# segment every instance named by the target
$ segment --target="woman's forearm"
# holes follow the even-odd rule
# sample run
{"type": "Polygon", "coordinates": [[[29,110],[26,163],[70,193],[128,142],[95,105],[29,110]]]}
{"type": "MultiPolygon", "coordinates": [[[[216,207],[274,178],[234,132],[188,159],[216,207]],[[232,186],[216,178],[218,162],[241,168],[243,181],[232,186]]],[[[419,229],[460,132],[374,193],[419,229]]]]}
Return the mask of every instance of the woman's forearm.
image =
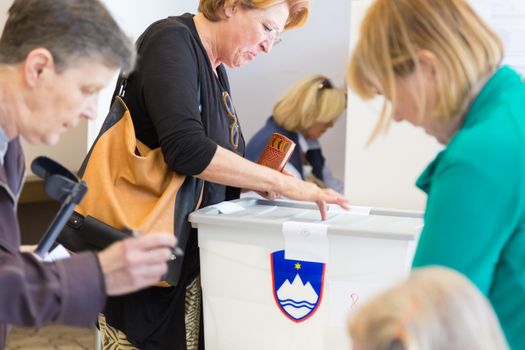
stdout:
{"type": "Polygon", "coordinates": [[[252,162],[219,146],[211,162],[198,177],[206,181],[247,189],[263,192],[271,192],[280,193],[284,192],[286,176],[274,170],[252,162]]]}
{"type": "Polygon", "coordinates": [[[330,203],[337,204],[344,208],[348,208],[348,201],[340,194],[330,189],[322,189],[314,184],[281,173],[272,169],[257,164],[243,158],[232,152],[219,146],[211,162],[208,166],[198,177],[207,181],[242,188],[273,194],[281,195],[294,200],[312,201],[317,202],[320,209],[322,218],[326,219],[326,203],[330,203]]]}

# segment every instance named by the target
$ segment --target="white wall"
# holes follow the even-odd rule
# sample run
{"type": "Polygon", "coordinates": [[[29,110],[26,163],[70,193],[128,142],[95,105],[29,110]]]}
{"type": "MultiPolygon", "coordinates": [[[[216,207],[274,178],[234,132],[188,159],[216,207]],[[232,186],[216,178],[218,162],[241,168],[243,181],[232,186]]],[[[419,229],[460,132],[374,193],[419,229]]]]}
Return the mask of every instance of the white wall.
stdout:
{"type": "Polygon", "coordinates": [[[523,44],[525,35],[525,1],[521,0],[508,0],[504,1],[496,0],[469,0],[474,7],[488,23],[500,36],[505,46],[505,55],[503,63],[511,65],[521,73],[525,75],[525,48],[523,44]]]}
{"type": "Polygon", "coordinates": [[[4,26],[7,19],[7,12],[12,2],[12,0],[4,0],[0,1],[0,34],[2,30],[2,29],[4,26]]]}

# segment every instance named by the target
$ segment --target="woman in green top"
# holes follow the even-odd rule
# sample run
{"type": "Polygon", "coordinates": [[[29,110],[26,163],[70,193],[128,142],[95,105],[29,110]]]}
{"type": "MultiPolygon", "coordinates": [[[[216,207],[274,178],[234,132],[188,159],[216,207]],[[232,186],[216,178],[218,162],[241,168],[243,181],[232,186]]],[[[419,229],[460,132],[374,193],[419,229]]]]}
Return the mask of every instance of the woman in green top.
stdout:
{"type": "Polygon", "coordinates": [[[425,224],[413,263],[414,267],[429,265],[444,265],[465,274],[491,301],[512,349],[525,349],[525,85],[518,74],[509,67],[499,67],[503,54],[503,47],[499,38],[480,18],[464,0],[377,0],[368,11],[361,28],[361,36],[354,52],[349,68],[349,84],[362,98],[371,98],[377,94],[384,96],[391,112],[388,116],[385,108],[374,135],[392,119],[396,121],[407,121],[417,127],[421,127],[445,146],[416,182],[417,186],[428,194],[425,216],[425,224]]]}

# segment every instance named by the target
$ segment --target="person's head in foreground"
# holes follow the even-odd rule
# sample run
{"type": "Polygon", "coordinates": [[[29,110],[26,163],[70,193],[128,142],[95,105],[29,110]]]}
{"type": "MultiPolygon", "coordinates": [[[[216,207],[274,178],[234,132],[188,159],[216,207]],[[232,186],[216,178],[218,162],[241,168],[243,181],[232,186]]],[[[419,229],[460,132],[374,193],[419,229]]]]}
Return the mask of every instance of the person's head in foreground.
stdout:
{"type": "Polygon", "coordinates": [[[61,133],[77,124],[81,118],[93,119],[96,115],[98,93],[110,80],[119,69],[129,72],[134,67],[135,53],[133,44],[120,28],[103,5],[98,0],[15,0],[9,11],[9,15],[0,40],[0,122],[0,126],[10,140],[19,135],[32,144],[53,144],[57,142],[61,133]]]}
{"type": "Polygon", "coordinates": [[[319,139],[327,130],[333,126],[335,122],[342,114],[346,107],[346,91],[334,86],[330,80],[326,77],[321,75],[315,75],[303,79],[297,82],[288,89],[281,98],[274,106],[273,111],[273,116],[277,124],[289,131],[301,133],[307,139],[319,139]]]}
{"type": "Polygon", "coordinates": [[[459,127],[471,100],[484,83],[497,68],[503,56],[503,47],[499,38],[481,19],[466,0],[377,0],[370,7],[362,24],[359,41],[352,55],[348,71],[349,85],[361,98],[368,99],[381,94],[385,99],[385,106],[373,137],[392,119],[396,121],[407,121],[415,126],[421,127],[440,142],[446,144],[459,127]]]}
{"type": "Polygon", "coordinates": [[[406,281],[383,292],[362,305],[350,319],[349,328],[354,350],[493,350],[509,349],[496,316],[489,302],[469,280],[455,271],[441,267],[429,267],[414,270],[406,281]]]}

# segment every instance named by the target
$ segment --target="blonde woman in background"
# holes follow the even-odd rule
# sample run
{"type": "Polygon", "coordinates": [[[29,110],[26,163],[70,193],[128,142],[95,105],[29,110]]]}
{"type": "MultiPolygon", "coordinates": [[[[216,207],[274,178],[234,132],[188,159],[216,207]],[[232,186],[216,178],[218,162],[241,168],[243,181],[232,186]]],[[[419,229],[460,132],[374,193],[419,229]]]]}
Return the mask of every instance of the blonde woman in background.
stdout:
{"type": "Polygon", "coordinates": [[[346,90],[335,87],[327,77],[320,75],[315,75],[304,79],[291,86],[274,106],[273,115],[269,117],[264,127],[257,132],[249,142],[246,148],[246,155],[248,159],[256,162],[274,131],[291,139],[297,145],[287,165],[287,170],[298,177],[303,179],[312,180],[322,187],[327,187],[341,193],[343,192],[343,182],[333,176],[331,171],[327,166],[321,150],[319,139],[335,122],[342,114],[346,107],[346,90]]]}
{"type": "Polygon", "coordinates": [[[349,329],[353,344],[352,350],[501,350],[509,349],[491,305],[473,284],[463,276],[450,269],[438,267],[429,267],[415,270],[407,280],[375,297],[359,308],[350,320],[349,329]]]}
{"type": "Polygon", "coordinates": [[[504,52],[500,39],[480,18],[465,0],[377,0],[370,7],[362,24],[360,38],[352,57],[349,69],[349,83],[356,93],[367,100],[379,94],[384,97],[391,113],[384,111],[375,133],[391,120],[404,121],[423,129],[446,147],[418,178],[416,185],[428,194],[424,219],[425,223],[412,266],[443,265],[465,274],[488,298],[493,306],[512,349],[525,349],[525,84],[518,73],[508,66],[499,67],[504,52]]]}

